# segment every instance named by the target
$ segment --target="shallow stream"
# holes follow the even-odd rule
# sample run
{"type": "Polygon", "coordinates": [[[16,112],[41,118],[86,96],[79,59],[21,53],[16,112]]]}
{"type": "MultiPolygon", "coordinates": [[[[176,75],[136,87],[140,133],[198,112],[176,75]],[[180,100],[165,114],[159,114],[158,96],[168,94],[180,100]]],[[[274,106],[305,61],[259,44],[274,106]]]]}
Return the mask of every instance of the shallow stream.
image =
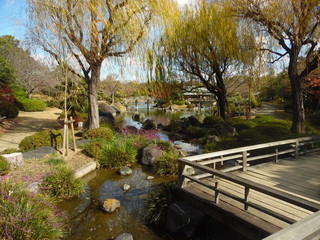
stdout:
{"type": "Polygon", "coordinates": [[[124,232],[131,233],[135,239],[157,240],[164,239],[163,237],[158,235],[145,225],[143,221],[145,212],[144,201],[148,193],[158,187],[165,182],[173,181],[175,178],[161,177],[156,177],[152,180],[147,180],[148,173],[143,172],[142,168],[135,168],[132,175],[128,176],[122,176],[115,170],[98,169],[84,178],[87,183],[87,191],[78,199],[64,201],[59,204],[59,208],[67,212],[70,231],[66,239],[75,240],[85,240],[89,239],[102,240],[111,239],[124,232]],[[121,207],[115,213],[106,213],[101,208],[102,202],[108,198],[115,198],[121,201],[121,207]],[[123,191],[122,186],[126,183],[132,187],[127,192],[123,191]]]}
{"type": "MultiPolygon", "coordinates": [[[[67,213],[69,232],[66,239],[71,240],[102,240],[111,239],[124,232],[132,233],[134,239],[143,240],[158,240],[165,239],[165,236],[157,234],[144,224],[145,207],[144,202],[148,193],[153,191],[165,182],[174,181],[174,178],[155,176],[154,180],[147,180],[148,173],[143,171],[140,167],[133,168],[133,174],[129,176],[122,176],[115,170],[98,169],[83,178],[87,184],[87,188],[86,192],[76,199],[66,200],[59,204],[59,208],[67,213]],[[116,212],[109,214],[103,211],[101,207],[103,202],[106,198],[113,198],[118,199],[121,203],[121,207],[116,212]],[[121,189],[125,183],[131,186],[130,190],[126,192],[121,189]]],[[[152,118],[156,124],[161,123],[165,125],[169,124],[172,118],[186,117],[193,114],[190,112],[180,112],[175,114],[158,111],[154,111],[146,112],[146,110],[139,110],[145,114],[146,118],[152,118]]],[[[174,144],[179,146],[183,151],[195,153],[201,151],[199,146],[177,140],[174,144]]],[[[120,117],[124,125],[140,128],[141,124],[132,120],[132,113],[126,113],[120,117]]],[[[160,139],[169,141],[168,135],[164,132],[158,132],[160,139]]]]}

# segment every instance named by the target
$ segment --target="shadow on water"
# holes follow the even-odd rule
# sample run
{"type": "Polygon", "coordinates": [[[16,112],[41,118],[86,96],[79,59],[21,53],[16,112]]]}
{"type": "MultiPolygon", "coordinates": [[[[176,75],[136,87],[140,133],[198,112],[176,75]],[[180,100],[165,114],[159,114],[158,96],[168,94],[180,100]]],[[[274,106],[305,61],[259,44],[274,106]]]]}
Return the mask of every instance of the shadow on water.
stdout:
{"type": "Polygon", "coordinates": [[[85,178],[87,182],[86,192],[77,199],[69,200],[60,203],[59,208],[67,212],[68,216],[68,226],[70,230],[66,239],[78,240],[87,239],[104,240],[112,238],[124,232],[128,232],[132,234],[135,239],[159,240],[164,238],[155,233],[142,222],[145,214],[144,201],[148,193],[161,185],[162,183],[174,180],[173,178],[169,178],[157,177],[152,180],[147,180],[147,174],[143,172],[140,168],[135,168],[131,176],[120,176],[117,171],[100,169],[89,175],[85,178]],[[115,212],[110,214],[103,211],[101,207],[103,201],[108,198],[115,198],[121,201],[121,207],[115,212]],[[125,192],[122,189],[123,184],[128,183],[131,187],[129,191],[125,192]]]}

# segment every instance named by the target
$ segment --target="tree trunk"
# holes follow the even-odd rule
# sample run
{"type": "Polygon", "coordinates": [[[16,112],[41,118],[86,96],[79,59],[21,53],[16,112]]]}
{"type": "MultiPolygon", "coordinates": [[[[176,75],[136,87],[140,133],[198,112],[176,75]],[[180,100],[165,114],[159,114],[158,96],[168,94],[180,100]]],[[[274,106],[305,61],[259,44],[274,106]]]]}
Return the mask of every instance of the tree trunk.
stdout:
{"type": "MultiPolygon", "coordinates": [[[[228,116],[228,105],[227,96],[227,92],[224,81],[222,73],[220,70],[220,68],[217,68],[216,75],[217,88],[217,92],[216,97],[217,95],[217,101],[219,109],[220,117],[221,117],[225,120],[228,116]]],[[[215,66],[219,66],[217,62],[215,66]]]]}
{"type": "Polygon", "coordinates": [[[292,102],[293,116],[291,130],[292,133],[304,134],[305,132],[304,121],[305,123],[305,117],[304,104],[303,97],[302,80],[299,76],[298,71],[298,55],[293,53],[290,54],[290,59],[288,71],[291,86],[292,98],[292,102]]]}
{"type": "Polygon", "coordinates": [[[220,117],[224,119],[225,120],[228,116],[228,104],[226,95],[226,91],[220,91],[216,94],[218,107],[219,109],[219,113],[220,117]]]}
{"type": "Polygon", "coordinates": [[[98,100],[98,94],[97,92],[98,88],[98,84],[100,80],[101,65],[97,66],[91,66],[91,70],[92,70],[91,74],[91,78],[88,84],[88,90],[89,110],[89,114],[88,118],[89,124],[89,129],[99,128],[99,119],[98,100]]]}

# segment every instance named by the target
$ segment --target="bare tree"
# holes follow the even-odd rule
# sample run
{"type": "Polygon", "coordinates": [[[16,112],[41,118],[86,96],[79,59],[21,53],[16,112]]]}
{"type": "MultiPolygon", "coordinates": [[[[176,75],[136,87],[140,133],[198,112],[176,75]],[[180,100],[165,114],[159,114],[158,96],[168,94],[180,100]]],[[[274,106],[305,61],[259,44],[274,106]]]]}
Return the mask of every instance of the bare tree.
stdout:
{"type": "Polygon", "coordinates": [[[101,81],[99,89],[103,94],[105,98],[111,96],[112,100],[112,104],[114,104],[115,100],[115,95],[117,91],[120,87],[121,85],[120,81],[117,80],[117,75],[113,74],[109,74],[105,79],[101,81]]]}
{"type": "Polygon", "coordinates": [[[148,25],[154,12],[155,6],[162,0],[147,1],[149,0],[97,0],[91,1],[69,0],[28,0],[29,6],[29,14],[31,19],[33,40],[42,46],[44,50],[52,55],[60,65],[67,66],[70,71],[84,78],[88,85],[89,113],[89,127],[90,129],[99,127],[99,117],[97,99],[98,87],[102,63],[107,58],[115,58],[122,57],[133,51],[135,47],[142,39],[146,34],[148,25]],[[59,44],[66,46],[67,50],[67,56],[72,56],[73,64],[64,60],[56,49],[59,44]]]}
{"type": "Polygon", "coordinates": [[[291,129],[293,133],[304,133],[305,129],[304,125],[305,119],[303,95],[303,85],[304,79],[307,75],[318,67],[320,52],[319,48],[320,18],[320,4],[319,0],[267,0],[229,0],[228,3],[240,17],[251,20],[259,25],[261,32],[267,33],[266,36],[270,37],[269,46],[261,50],[268,51],[276,56],[274,62],[279,60],[288,55],[289,60],[288,73],[290,81],[292,94],[293,114],[293,121],[291,129]],[[299,70],[298,65],[299,56],[305,59],[303,68],[299,70]]]}
{"type": "Polygon", "coordinates": [[[214,94],[217,100],[220,116],[225,119],[228,115],[228,109],[226,79],[226,74],[231,67],[235,70],[239,65],[244,66],[245,62],[249,63],[252,58],[251,54],[253,49],[253,40],[248,31],[244,32],[241,24],[236,21],[231,15],[229,10],[214,2],[210,3],[206,1],[199,1],[195,6],[185,9],[179,19],[173,19],[173,24],[167,26],[162,45],[164,49],[165,54],[172,58],[173,63],[178,69],[186,74],[192,75],[196,77],[208,91],[214,94]]]}

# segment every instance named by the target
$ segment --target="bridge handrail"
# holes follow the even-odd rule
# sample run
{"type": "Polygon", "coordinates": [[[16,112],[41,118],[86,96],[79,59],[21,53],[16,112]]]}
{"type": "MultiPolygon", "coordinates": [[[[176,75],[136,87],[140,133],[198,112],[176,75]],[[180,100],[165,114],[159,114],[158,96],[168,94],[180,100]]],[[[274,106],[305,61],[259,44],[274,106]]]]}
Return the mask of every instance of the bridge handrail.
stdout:
{"type": "Polygon", "coordinates": [[[186,157],[182,158],[189,161],[194,161],[198,162],[210,159],[216,159],[207,163],[213,163],[222,162],[232,159],[233,155],[235,159],[240,159],[242,163],[244,170],[245,170],[247,162],[261,159],[266,158],[275,157],[275,160],[278,160],[278,157],[285,154],[292,153],[296,158],[300,154],[308,152],[308,150],[300,151],[303,149],[300,147],[310,144],[316,143],[320,144],[320,136],[315,136],[311,137],[307,137],[291,139],[273,142],[265,143],[243,147],[208,153],[186,157]],[[250,151],[262,149],[272,148],[273,146],[276,152],[272,153],[259,154],[259,156],[254,156],[250,157],[250,151]],[[288,149],[279,151],[277,147],[283,146],[288,145],[288,149]]]}
{"type": "Polygon", "coordinates": [[[277,190],[238,176],[206,166],[197,161],[197,157],[202,160],[208,159],[209,158],[223,156],[237,153],[239,155],[242,151],[243,163],[242,170],[246,170],[247,163],[246,162],[248,155],[247,151],[252,150],[265,148],[287,144],[293,144],[295,155],[299,155],[299,144],[302,145],[308,144],[308,142],[316,142],[320,141],[320,137],[307,137],[295,139],[280,141],[269,143],[261,144],[228,150],[182,158],[178,159],[179,168],[178,179],[178,183],[181,188],[185,186],[187,181],[195,182],[215,191],[215,203],[219,204],[219,195],[221,194],[233,199],[243,204],[246,211],[249,206],[284,221],[292,224],[294,221],[262,207],[249,201],[249,194],[250,190],[254,190],[280,200],[284,201],[313,212],[320,210],[320,204],[315,203],[299,197],[277,190]],[[194,167],[192,168],[202,171],[205,176],[212,176],[213,178],[218,177],[240,185],[244,187],[244,193],[243,197],[235,196],[228,192],[218,187],[218,181],[215,181],[215,185],[208,185],[207,183],[200,181],[200,175],[192,176],[188,175],[185,170],[186,166],[194,167]]]}
{"type": "Polygon", "coordinates": [[[320,235],[320,211],[317,212],[279,231],[263,239],[264,240],[277,240],[281,239],[290,240],[302,239],[307,240],[318,239],[320,235]]]}

